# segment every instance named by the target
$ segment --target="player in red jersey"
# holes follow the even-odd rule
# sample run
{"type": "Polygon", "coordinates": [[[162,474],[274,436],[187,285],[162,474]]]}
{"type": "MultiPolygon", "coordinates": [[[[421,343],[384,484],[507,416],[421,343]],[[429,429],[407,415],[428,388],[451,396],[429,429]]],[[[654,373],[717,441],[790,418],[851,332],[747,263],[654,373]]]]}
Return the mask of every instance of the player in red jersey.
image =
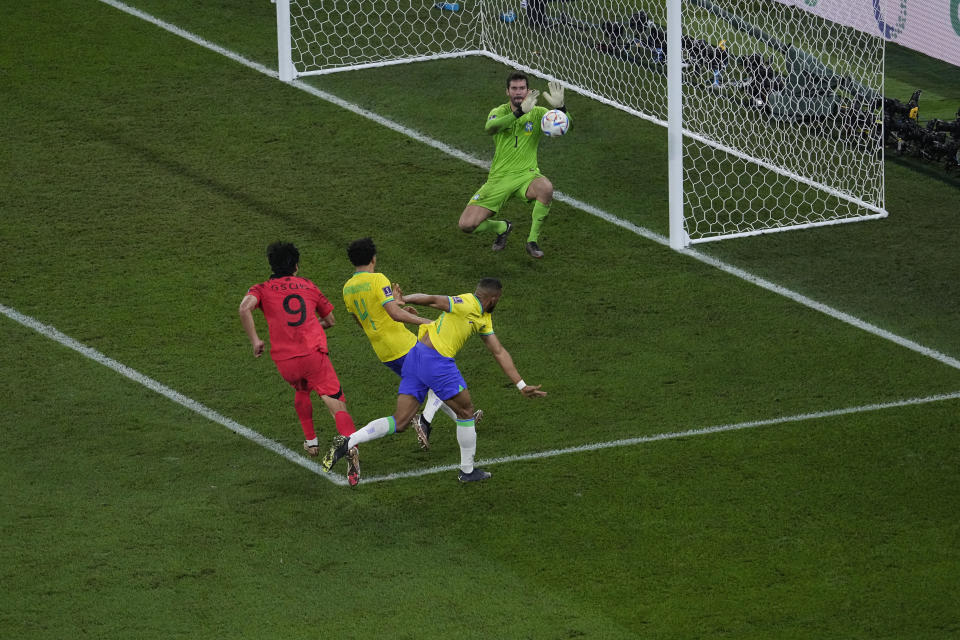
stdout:
{"type": "MultiPolygon", "coordinates": [[[[334,307],[314,283],[297,275],[299,268],[299,251],[292,243],[276,242],[267,247],[267,257],[273,272],[269,280],[251,287],[240,304],[239,313],[242,325],[252,345],[254,357],[261,357],[266,345],[257,333],[252,310],[261,308],[268,324],[271,356],[281,375],[295,390],[294,406],[305,436],[304,448],[313,458],[319,454],[318,439],[314,429],[311,390],[319,395],[334,418],[337,430],[344,437],[356,431],[353,420],[347,411],[343,393],[336,373],[329,359],[325,330],[335,324],[334,307]]],[[[360,474],[358,454],[355,447],[349,452],[350,465],[347,476],[351,486],[358,485],[360,474]]]]}

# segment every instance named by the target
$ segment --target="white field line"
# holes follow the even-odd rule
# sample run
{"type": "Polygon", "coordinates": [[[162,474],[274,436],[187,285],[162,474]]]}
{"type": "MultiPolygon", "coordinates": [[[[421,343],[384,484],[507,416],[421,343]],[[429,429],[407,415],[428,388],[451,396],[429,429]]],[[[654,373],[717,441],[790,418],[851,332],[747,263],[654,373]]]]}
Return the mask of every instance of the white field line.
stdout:
{"type": "Polygon", "coordinates": [[[100,352],[77,341],[49,325],[44,324],[0,303],[0,313],[28,328],[100,364],[182,406],[287,459],[292,462],[328,478],[336,484],[345,485],[347,480],[342,476],[324,473],[320,465],[251,429],[232,420],[196,401],[125,365],[108,357],[100,352]]]}
{"type": "MultiPolygon", "coordinates": [[[[684,431],[658,434],[576,446],[558,449],[486,459],[476,461],[476,466],[487,466],[504,463],[549,458],[567,454],[586,452],[680,438],[711,434],[781,424],[820,419],[892,408],[926,404],[936,402],[960,399],[960,391],[951,393],[875,404],[754,421],[692,429],[684,431]]],[[[379,476],[364,476],[363,483],[371,483],[423,476],[458,469],[458,465],[445,465],[379,476]]]]}
{"type": "MultiPolygon", "coordinates": [[[[324,473],[320,465],[280,444],[137,371],[104,355],[100,352],[77,341],[56,329],[0,303],[0,313],[28,328],[98,363],[188,409],[281,456],[341,486],[347,484],[345,477],[335,473],[324,473]]],[[[490,465],[547,458],[573,453],[587,452],[659,441],[817,419],[960,399],[960,391],[951,393],[790,416],[699,428],[679,432],[665,433],[489,459],[477,460],[477,465],[490,465]]],[[[363,483],[382,482],[429,475],[457,469],[457,465],[446,465],[363,478],[363,483]]]]}
{"type": "MultiPolygon", "coordinates": [[[[848,324],[954,368],[960,370],[960,360],[888,331],[731,265],[713,257],[692,249],[686,249],[681,252],[690,257],[848,324]]],[[[290,85],[440,151],[452,157],[482,168],[490,168],[488,162],[454,148],[413,129],[409,128],[340,98],[299,81],[293,81],[290,85]]],[[[183,29],[116,0],[99,0],[104,3],[144,20],[193,43],[213,51],[267,76],[279,78],[277,71],[253,61],[213,43],[183,29]]],[[[622,219],[591,205],[556,191],[554,198],[582,211],[669,248],[669,239],[660,234],[622,219]]]]}

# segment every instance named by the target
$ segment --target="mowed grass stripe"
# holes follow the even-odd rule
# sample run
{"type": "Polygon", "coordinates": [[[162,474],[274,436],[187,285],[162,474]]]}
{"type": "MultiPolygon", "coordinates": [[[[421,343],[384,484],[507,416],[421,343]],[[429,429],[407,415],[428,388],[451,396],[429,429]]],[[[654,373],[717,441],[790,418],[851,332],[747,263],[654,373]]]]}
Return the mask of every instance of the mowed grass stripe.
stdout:
{"type": "MultiPolygon", "coordinates": [[[[280,444],[139,372],[77,341],[49,325],[42,323],[0,303],[0,313],[28,328],[100,364],[182,406],[287,459],[339,485],[346,485],[346,479],[337,473],[324,473],[320,465],[280,444]]],[[[652,442],[803,421],[960,399],[960,391],[952,393],[803,414],[692,429],[683,431],[594,443],[564,448],[478,460],[477,465],[490,465],[511,463],[648,443],[652,442]]],[[[444,465],[363,478],[365,484],[425,476],[458,469],[458,465],[444,465]]]]}
{"type": "MultiPolygon", "coordinates": [[[[877,336],[960,371],[960,360],[896,334],[741,269],[716,258],[692,249],[680,252],[701,262],[873,335],[877,336]]],[[[489,167],[489,163],[378,114],[300,81],[288,83],[312,95],[465,162],[483,168],[489,167]]],[[[206,48],[267,76],[278,79],[277,71],[247,58],[183,29],[116,0],[99,0],[104,3],[150,23],[193,43],[206,48]]],[[[661,234],[618,217],[599,208],[557,191],[554,198],[574,208],[669,248],[669,239],[661,234]]]]}

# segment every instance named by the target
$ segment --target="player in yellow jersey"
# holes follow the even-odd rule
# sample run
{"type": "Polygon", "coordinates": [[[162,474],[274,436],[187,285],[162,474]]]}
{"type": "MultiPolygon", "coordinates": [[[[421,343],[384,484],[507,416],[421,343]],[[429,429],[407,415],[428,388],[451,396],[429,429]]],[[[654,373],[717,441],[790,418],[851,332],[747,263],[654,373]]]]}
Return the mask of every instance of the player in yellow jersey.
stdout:
{"type": "MultiPolygon", "coordinates": [[[[431,319],[422,317],[405,309],[395,300],[390,280],[383,274],[376,271],[377,256],[375,244],[370,237],[354,240],[348,247],[347,254],[356,271],[343,287],[343,298],[346,308],[363,329],[380,361],[398,375],[402,375],[402,369],[405,357],[417,342],[416,336],[404,324],[422,325],[430,323],[431,319]]],[[[429,449],[429,437],[432,421],[439,409],[455,421],[458,416],[430,389],[426,396],[423,413],[415,417],[415,427],[422,450],[429,449]]],[[[477,410],[474,419],[478,422],[482,417],[482,410],[477,410]]]]}
{"type": "Polygon", "coordinates": [[[476,435],[473,404],[466,384],[453,358],[471,335],[478,334],[503,371],[526,398],[542,397],[547,394],[537,385],[527,385],[519,374],[509,353],[500,342],[493,330],[492,314],[502,294],[502,285],[498,279],[486,278],[479,282],[475,292],[452,296],[417,294],[403,295],[401,291],[394,290],[395,300],[401,305],[409,303],[431,307],[442,311],[441,316],[421,329],[417,343],[408,353],[403,366],[395,414],[376,419],[348,437],[336,436],[321,464],[326,472],[354,446],[405,429],[430,388],[457,414],[457,438],[460,449],[459,482],[469,482],[487,479],[492,474],[474,466],[476,435]]]}
{"type": "MultiPolygon", "coordinates": [[[[506,92],[509,102],[490,110],[484,131],[494,137],[495,151],[487,181],[469,200],[459,220],[459,228],[466,233],[492,231],[498,234],[493,244],[494,252],[504,249],[513,224],[508,220],[492,219],[511,196],[527,203],[534,201],[531,227],[526,246],[527,253],[535,258],[542,258],[544,254],[538,244],[540,230],[552,204],[553,184],[539,172],[537,151],[541,138],[541,119],[548,109],[536,106],[540,91],[530,89],[527,76],[519,72],[509,75],[506,92]]],[[[562,84],[550,81],[548,93],[543,94],[544,99],[555,109],[566,111],[562,84]]]]}

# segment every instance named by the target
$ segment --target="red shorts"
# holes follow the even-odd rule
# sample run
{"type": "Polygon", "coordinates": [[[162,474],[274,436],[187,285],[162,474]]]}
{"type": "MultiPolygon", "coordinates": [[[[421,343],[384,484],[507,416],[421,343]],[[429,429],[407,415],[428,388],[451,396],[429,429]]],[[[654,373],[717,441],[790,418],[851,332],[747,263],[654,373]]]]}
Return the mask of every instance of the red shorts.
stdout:
{"type": "Polygon", "coordinates": [[[335,371],[327,354],[318,351],[308,355],[275,361],[278,370],[283,378],[298,391],[307,391],[312,390],[320,395],[335,396],[339,394],[341,387],[335,371]]]}

